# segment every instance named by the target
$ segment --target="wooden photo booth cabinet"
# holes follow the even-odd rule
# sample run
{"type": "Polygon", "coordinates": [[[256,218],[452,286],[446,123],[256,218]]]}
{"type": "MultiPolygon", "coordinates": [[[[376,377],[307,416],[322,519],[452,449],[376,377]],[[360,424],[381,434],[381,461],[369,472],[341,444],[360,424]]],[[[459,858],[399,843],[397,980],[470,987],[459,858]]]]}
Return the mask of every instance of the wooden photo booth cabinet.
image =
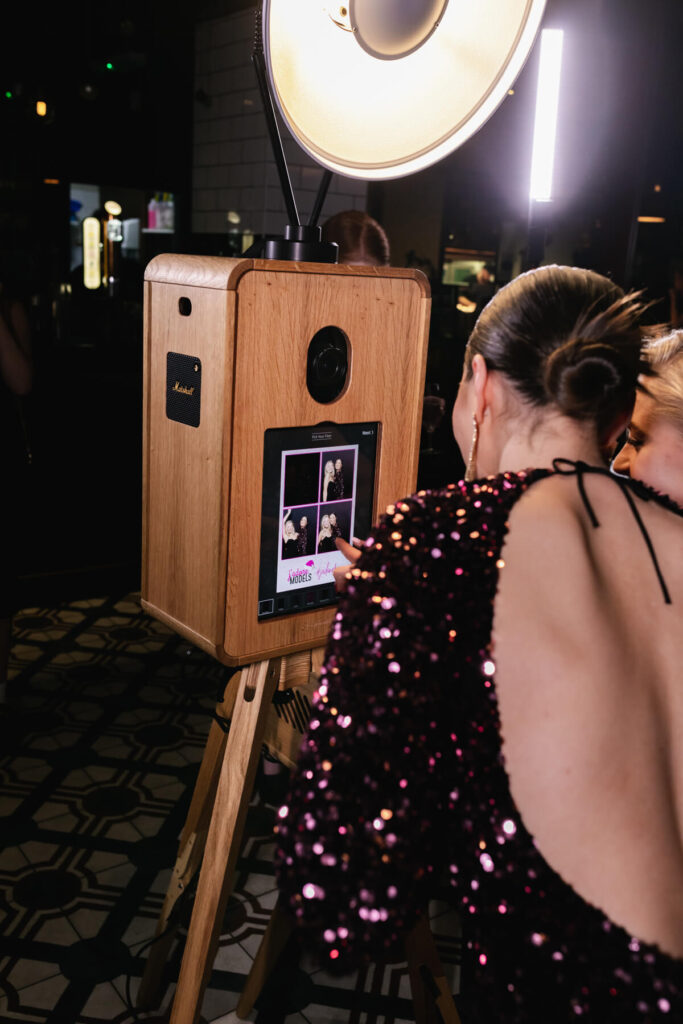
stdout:
{"type": "Polygon", "coordinates": [[[288,652],[324,645],[335,606],[259,621],[257,617],[264,435],[268,428],[375,421],[379,423],[373,522],[388,504],[415,490],[430,306],[428,282],[417,270],[162,254],[151,261],[145,273],[145,304],[142,603],[145,610],[226,665],[244,665],[288,652]],[[316,332],[329,324],[340,328],[348,339],[350,353],[347,385],[339,398],[328,404],[317,403],[308,392],[306,374],[308,346],[316,332]],[[190,383],[167,382],[169,352],[197,370],[202,387],[199,396],[190,383]],[[176,389],[173,400],[193,408],[187,423],[167,416],[167,385],[176,389]]]}

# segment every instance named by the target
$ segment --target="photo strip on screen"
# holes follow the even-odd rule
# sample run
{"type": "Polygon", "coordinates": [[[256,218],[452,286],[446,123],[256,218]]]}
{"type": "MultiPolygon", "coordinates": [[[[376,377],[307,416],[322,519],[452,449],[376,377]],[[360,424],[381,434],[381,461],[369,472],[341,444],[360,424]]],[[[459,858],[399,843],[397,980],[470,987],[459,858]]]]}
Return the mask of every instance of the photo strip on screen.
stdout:
{"type": "Polygon", "coordinates": [[[282,537],[281,558],[285,559],[310,555],[315,552],[316,530],[318,519],[318,507],[314,505],[285,508],[282,523],[282,537]]]}
{"type": "Polygon", "coordinates": [[[340,450],[327,450],[322,453],[323,462],[320,485],[320,499],[322,503],[352,498],[352,490],[355,472],[355,449],[348,448],[340,450]]]}

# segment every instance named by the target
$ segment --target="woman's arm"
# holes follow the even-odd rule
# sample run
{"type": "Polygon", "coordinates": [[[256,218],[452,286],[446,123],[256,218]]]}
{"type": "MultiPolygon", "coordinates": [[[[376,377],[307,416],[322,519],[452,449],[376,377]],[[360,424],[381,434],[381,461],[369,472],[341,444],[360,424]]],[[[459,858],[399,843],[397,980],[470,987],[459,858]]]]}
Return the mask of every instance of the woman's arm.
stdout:
{"type": "Polygon", "coordinates": [[[287,521],[291,514],[291,509],[289,509],[285,515],[283,519],[281,528],[283,541],[286,542],[287,538],[285,531],[285,525],[287,521]]]}
{"type": "Polygon", "coordinates": [[[0,375],[11,392],[20,396],[25,396],[30,392],[32,384],[32,368],[29,323],[25,311],[20,303],[14,302],[8,306],[6,315],[0,314],[0,375]]]}

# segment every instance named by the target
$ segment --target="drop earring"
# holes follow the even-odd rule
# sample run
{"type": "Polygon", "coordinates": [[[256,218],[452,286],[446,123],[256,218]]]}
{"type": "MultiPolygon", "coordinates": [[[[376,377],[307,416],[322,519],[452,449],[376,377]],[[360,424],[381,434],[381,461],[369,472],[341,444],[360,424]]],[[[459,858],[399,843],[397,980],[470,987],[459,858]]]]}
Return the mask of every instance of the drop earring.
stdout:
{"type": "Polygon", "coordinates": [[[479,425],[473,413],[473,431],[471,445],[469,453],[467,465],[464,478],[466,482],[471,482],[477,478],[477,469],[476,465],[479,436],[479,425]]]}

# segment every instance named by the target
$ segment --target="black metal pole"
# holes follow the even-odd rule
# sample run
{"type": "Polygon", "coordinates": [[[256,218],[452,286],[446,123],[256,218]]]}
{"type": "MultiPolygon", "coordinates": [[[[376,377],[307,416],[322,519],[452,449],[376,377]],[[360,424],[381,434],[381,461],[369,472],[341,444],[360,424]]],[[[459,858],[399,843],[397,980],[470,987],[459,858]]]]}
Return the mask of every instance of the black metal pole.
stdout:
{"type": "Polygon", "coordinates": [[[308,226],[312,227],[316,226],[333,176],[333,172],[325,168],[318,190],[312,212],[311,213],[308,226]]]}
{"type": "Polygon", "coordinates": [[[277,168],[287,212],[288,220],[291,225],[300,226],[300,220],[286,162],[281,138],[275,115],[271,93],[269,88],[263,48],[262,25],[261,11],[258,7],[256,14],[254,48],[252,54],[252,60],[255,69],[274,157],[277,168]]]}

